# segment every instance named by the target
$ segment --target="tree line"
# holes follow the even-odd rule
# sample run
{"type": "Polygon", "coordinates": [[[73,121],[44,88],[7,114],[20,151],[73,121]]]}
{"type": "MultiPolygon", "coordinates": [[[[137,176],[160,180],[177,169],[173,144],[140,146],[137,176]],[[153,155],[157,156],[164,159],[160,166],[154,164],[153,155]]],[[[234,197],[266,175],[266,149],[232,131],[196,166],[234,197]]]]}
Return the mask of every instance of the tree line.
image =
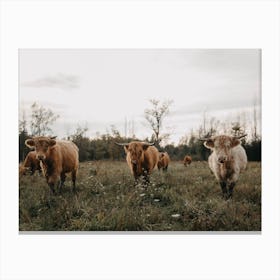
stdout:
{"type": "MultiPolygon", "coordinates": [[[[144,112],[146,121],[152,132],[151,136],[144,139],[138,139],[134,137],[125,137],[112,125],[111,131],[92,138],[86,137],[87,127],[82,127],[78,125],[75,132],[64,139],[73,141],[79,148],[79,157],[80,161],[104,160],[123,160],[125,157],[124,149],[116,145],[115,142],[126,143],[133,141],[141,141],[154,142],[159,151],[166,151],[172,160],[183,160],[185,155],[190,155],[195,160],[206,160],[211,152],[203,146],[203,141],[198,140],[202,138],[214,136],[220,132],[223,127],[223,133],[234,136],[239,136],[246,133],[244,126],[238,122],[226,126],[225,123],[221,123],[213,118],[207,120],[205,116],[201,125],[196,131],[192,131],[180,140],[179,145],[171,144],[164,145],[162,141],[168,139],[168,133],[162,133],[164,118],[168,115],[170,106],[173,101],[166,101],[161,103],[159,100],[150,100],[151,107],[144,112]]],[[[31,107],[31,121],[28,123],[24,115],[19,123],[19,161],[23,161],[25,157],[30,150],[25,146],[25,140],[31,137],[41,135],[50,135],[52,132],[51,127],[60,116],[45,108],[35,103],[31,107]]],[[[254,122],[253,127],[254,133],[251,138],[242,139],[242,144],[246,151],[249,161],[261,161],[261,138],[256,131],[256,125],[254,122]]]]}

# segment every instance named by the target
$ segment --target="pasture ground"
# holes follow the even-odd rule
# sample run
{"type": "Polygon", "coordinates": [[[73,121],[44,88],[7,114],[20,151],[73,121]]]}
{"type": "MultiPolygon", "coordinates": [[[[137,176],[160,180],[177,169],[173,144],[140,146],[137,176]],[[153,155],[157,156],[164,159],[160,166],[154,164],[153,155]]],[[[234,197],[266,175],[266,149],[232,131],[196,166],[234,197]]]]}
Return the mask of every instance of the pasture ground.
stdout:
{"type": "Polygon", "coordinates": [[[101,162],[81,162],[77,180],[77,193],[72,192],[71,179],[67,178],[61,193],[52,196],[44,178],[37,173],[33,176],[24,176],[19,179],[19,231],[26,231],[261,231],[261,162],[250,162],[246,171],[242,173],[236,186],[231,200],[224,200],[221,195],[221,188],[210,171],[207,162],[193,162],[189,167],[184,167],[182,162],[172,162],[166,173],[154,171],[151,177],[150,185],[145,189],[140,185],[134,186],[134,180],[125,162],[99,161],[101,162]]]}

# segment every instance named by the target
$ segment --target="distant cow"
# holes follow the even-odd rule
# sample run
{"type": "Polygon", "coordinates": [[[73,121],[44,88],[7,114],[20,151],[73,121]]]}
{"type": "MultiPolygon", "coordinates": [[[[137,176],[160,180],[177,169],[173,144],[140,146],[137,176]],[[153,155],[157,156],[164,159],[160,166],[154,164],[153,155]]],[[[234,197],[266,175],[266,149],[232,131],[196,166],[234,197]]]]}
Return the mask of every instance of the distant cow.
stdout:
{"type": "Polygon", "coordinates": [[[184,158],[183,162],[184,166],[190,165],[192,161],[192,157],[188,155],[187,154],[184,158]]]}
{"type": "Polygon", "coordinates": [[[39,160],[48,184],[53,193],[55,191],[54,186],[60,181],[59,188],[61,189],[65,181],[66,177],[66,173],[71,172],[73,186],[73,190],[75,190],[76,184],[76,177],[79,163],[78,154],[78,148],[73,142],[69,141],[62,141],[56,140],[52,138],[46,137],[34,137],[31,139],[27,139],[25,142],[26,146],[32,149],[36,148],[35,149],[36,157],[39,160]]]}
{"type": "Polygon", "coordinates": [[[158,151],[156,147],[153,146],[154,144],[135,141],[128,143],[115,143],[115,144],[123,146],[126,153],[126,159],[129,167],[136,181],[138,180],[140,176],[144,176],[145,182],[148,183],[149,181],[149,176],[154,168],[156,167],[159,159],[158,151]]]}
{"type": "Polygon", "coordinates": [[[162,167],[163,171],[167,171],[168,166],[170,162],[170,158],[167,152],[160,152],[159,155],[159,160],[157,165],[159,170],[160,170],[162,167]]]}
{"type": "Polygon", "coordinates": [[[31,175],[34,175],[35,171],[37,171],[37,170],[41,173],[40,161],[36,158],[36,152],[34,151],[30,151],[25,158],[24,162],[20,164],[19,171],[20,176],[22,175],[26,175],[26,173],[29,169],[31,175]]]}
{"type": "Polygon", "coordinates": [[[212,171],[219,182],[223,193],[224,197],[228,198],[232,197],[233,190],[236,183],[239,177],[241,171],[245,170],[247,163],[247,158],[246,153],[244,149],[240,144],[240,138],[245,137],[245,135],[238,137],[233,137],[222,135],[207,139],[205,139],[204,146],[212,150],[212,152],[208,159],[209,166],[212,171]]]}

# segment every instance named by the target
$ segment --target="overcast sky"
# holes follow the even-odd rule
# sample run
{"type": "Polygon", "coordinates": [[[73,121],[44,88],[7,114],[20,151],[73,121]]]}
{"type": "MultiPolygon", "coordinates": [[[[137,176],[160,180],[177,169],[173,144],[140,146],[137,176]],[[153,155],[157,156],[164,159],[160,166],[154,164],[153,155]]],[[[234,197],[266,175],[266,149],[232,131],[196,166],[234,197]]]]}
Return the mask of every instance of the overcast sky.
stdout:
{"type": "Polygon", "coordinates": [[[60,137],[64,137],[74,132],[78,124],[89,128],[87,136],[94,137],[97,132],[104,133],[113,125],[124,135],[125,131],[125,119],[127,119],[127,134],[134,132],[138,138],[151,137],[151,130],[145,127],[144,110],[150,106],[148,99],[173,100],[170,110],[170,114],[164,123],[164,129],[171,132],[170,142],[178,143],[179,139],[189,133],[192,128],[197,129],[202,122],[204,111],[207,118],[214,117],[222,121],[232,122],[236,121],[238,115],[243,114],[249,123],[252,121],[253,107],[256,103],[260,130],[260,106],[261,94],[260,90],[261,56],[260,50],[254,49],[216,49],[120,49],[21,49],[19,53],[20,111],[21,118],[23,110],[29,119],[30,114],[30,106],[34,101],[50,109],[61,116],[53,127],[54,134],[60,137]]]}

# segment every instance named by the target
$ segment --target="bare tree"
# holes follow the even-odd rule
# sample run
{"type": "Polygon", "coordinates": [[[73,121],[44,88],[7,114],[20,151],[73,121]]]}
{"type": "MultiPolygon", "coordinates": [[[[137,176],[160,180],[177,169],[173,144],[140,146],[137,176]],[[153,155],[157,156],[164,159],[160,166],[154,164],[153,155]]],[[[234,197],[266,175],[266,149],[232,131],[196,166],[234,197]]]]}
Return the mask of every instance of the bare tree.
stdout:
{"type": "Polygon", "coordinates": [[[89,158],[90,150],[89,152],[90,144],[90,140],[85,135],[88,130],[87,124],[86,124],[83,126],[79,124],[78,123],[75,131],[72,135],[68,136],[68,140],[70,140],[72,141],[78,146],[79,150],[79,159],[82,161],[86,160],[89,158]]]}
{"type": "Polygon", "coordinates": [[[190,139],[188,135],[184,135],[186,136],[182,136],[179,140],[179,146],[182,145],[188,145],[188,143],[190,139]]]}
{"type": "Polygon", "coordinates": [[[163,134],[162,131],[163,121],[165,117],[169,114],[169,109],[170,105],[174,102],[172,100],[168,100],[163,102],[159,102],[161,101],[156,99],[152,99],[148,101],[151,103],[151,108],[145,110],[145,118],[151,128],[153,132],[152,138],[153,138],[156,145],[160,145],[158,144],[164,139],[168,138],[169,134],[167,133],[163,134]]]}
{"type": "Polygon", "coordinates": [[[252,133],[252,137],[253,141],[257,141],[260,140],[261,137],[260,136],[258,133],[258,128],[257,113],[257,106],[255,101],[253,109],[253,122],[252,133]]]}
{"type": "Polygon", "coordinates": [[[26,118],[25,111],[22,112],[22,117],[19,121],[19,161],[23,161],[26,155],[29,151],[29,150],[25,145],[25,140],[28,139],[27,122],[26,118]]]}
{"type": "Polygon", "coordinates": [[[232,136],[237,137],[238,137],[244,134],[244,130],[241,126],[239,122],[234,122],[236,123],[232,123],[232,129],[231,127],[232,131],[232,136]]]}
{"type": "Polygon", "coordinates": [[[27,134],[27,123],[25,111],[22,112],[22,117],[19,121],[19,133],[26,132],[27,134]]]}
{"type": "Polygon", "coordinates": [[[51,109],[47,109],[34,102],[31,107],[32,112],[31,117],[31,134],[34,135],[39,135],[43,136],[49,133],[53,133],[51,127],[55,121],[59,118],[59,115],[56,115],[51,109]]]}
{"type": "Polygon", "coordinates": [[[215,119],[215,117],[211,117],[206,115],[206,109],[203,113],[203,118],[202,125],[200,125],[198,132],[199,139],[200,138],[208,138],[213,136],[217,133],[220,123],[220,121],[215,119]]]}

